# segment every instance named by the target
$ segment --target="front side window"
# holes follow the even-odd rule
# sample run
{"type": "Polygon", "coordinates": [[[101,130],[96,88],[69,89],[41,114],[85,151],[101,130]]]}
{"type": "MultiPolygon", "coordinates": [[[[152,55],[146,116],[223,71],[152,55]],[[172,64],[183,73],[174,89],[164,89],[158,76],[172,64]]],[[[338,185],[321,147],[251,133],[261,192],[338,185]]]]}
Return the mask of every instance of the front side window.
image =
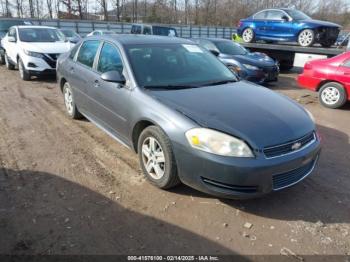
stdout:
{"type": "Polygon", "coordinates": [[[147,26],[145,26],[143,32],[143,34],[147,35],[151,35],[152,33],[151,27],[147,26]]]}
{"type": "Polygon", "coordinates": [[[141,26],[132,26],[132,28],[131,33],[134,34],[141,34],[141,26]]]}
{"type": "Polygon", "coordinates": [[[79,51],[79,53],[77,59],[78,62],[91,68],[93,67],[94,60],[100,43],[99,41],[85,41],[82,45],[79,51]]]}
{"type": "Polygon", "coordinates": [[[153,26],[153,33],[154,35],[167,36],[173,36],[173,37],[177,36],[177,32],[175,28],[163,27],[157,26],[153,26]]]}
{"type": "Polygon", "coordinates": [[[97,71],[103,73],[111,71],[118,71],[121,75],[123,71],[123,65],[119,51],[112,45],[108,43],[105,43],[102,48],[100,53],[99,60],[97,68],[97,71]]]}
{"type": "Polygon", "coordinates": [[[51,28],[19,28],[19,37],[22,42],[64,42],[65,38],[63,34],[59,30],[51,28]]]}
{"type": "Polygon", "coordinates": [[[13,37],[17,40],[17,38],[16,29],[14,28],[10,28],[8,35],[8,36],[13,37]]]}
{"type": "Polygon", "coordinates": [[[74,46],[70,52],[69,58],[71,59],[75,59],[74,58],[80,46],[79,44],[78,44],[74,46]]]}
{"type": "Polygon", "coordinates": [[[126,48],[127,54],[137,81],[139,85],[143,87],[158,88],[166,87],[171,88],[175,86],[201,86],[218,81],[235,81],[236,79],[232,72],[222,63],[208,51],[193,44],[144,44],[142,45],[133,45],[126,48]]]}
{"type": "Polygon", "coordinates": [[[285,15],[282,11],[276,10],[269,10],[267,14],[267,19],[272,20],[282,20],[283,16],[285,16],[285,15]]]}

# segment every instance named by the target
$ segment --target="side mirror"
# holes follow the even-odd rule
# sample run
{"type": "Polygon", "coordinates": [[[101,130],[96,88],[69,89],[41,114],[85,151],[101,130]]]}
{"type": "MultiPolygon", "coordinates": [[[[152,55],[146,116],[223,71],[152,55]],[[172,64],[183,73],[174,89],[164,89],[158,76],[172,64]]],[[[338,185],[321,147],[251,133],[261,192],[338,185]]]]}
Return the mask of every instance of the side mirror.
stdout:
{"type": "Polygon", "coordinates": [[[16,42],[16,38],[12,36],[8,36],[8,42],[16,42]]]}
{"type": "Polygon", "coordinates": [[[217,51],[215,50],[214,50],[209,50],[211,53],[217,57],[221,54],[217,51]]]}
{"type": "Polygon", "coordinates": [[[125,84],[126,82],[126,80],[124,76],[118,71],[110,71],[103,73],[101,76],[101,78],[103,81],[117,83],[121,84],[125,84]]]}
{"type": "Polygon", "coordinates": [[[283,17],[282,15],[282,20],[286,22],[290,21],[289,20],[289,17],[285,15],[283,17]]]}

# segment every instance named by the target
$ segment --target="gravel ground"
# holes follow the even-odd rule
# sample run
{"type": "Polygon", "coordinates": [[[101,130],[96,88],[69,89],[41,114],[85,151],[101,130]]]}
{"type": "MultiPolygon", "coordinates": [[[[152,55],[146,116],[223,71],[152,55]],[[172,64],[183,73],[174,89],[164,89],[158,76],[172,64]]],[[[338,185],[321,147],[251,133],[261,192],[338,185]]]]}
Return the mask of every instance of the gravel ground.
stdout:
{"type": "Polygon", "coordinates": [[[7,71],[4,66],[0,69],[0,253],[5,254],[201,254],[284,254],[300,259],[303,255],[326,254],[350,255],[350,143],[350,105],[341,110],[331,110],[321,107],[317,100],[317,94],[297,88],[293,73],[281,75],[280,81],[267,87],[293,98],[309,109],[315,116],[323,141],[323,152],[318,166],[314,174],[296,186],[260,199],[245,201],[222,200],[200,193],[185,186],[181,186],[169,192],[160,190],[148,184],[142,176],[136,155],[116,142],[88,121],[72,121],[65,114],[62,97],[54,80],[50,79],[33,80],[29,82],[20,81],[18,71],[7,71]]]}

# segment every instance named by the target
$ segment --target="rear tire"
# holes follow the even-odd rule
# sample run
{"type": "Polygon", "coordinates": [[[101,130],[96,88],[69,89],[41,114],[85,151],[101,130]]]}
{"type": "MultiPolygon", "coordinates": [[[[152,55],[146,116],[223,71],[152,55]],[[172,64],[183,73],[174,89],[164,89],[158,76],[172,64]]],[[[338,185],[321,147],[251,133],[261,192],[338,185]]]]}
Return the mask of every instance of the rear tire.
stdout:
{"type": "Polygon", "coordinates": [[[253,43],[255,40],[255,34],[252,28],[247,28],[243,30],[242,34],[242,38],[245,43],[253,43]]]}
{"type": "Polygon", "coordinates": [[[335,109],[344,106],[347,101],[347,95],[346,91],[342,85],[336,82],[330,82],[325,84],[320,88],[319,93],[319,97],[320,103],[324,106],[328,108],[335,109]]]}
{"type": "Polygon", "coordinates": [[[20,57],[18,60],[18,67],[21,79],[25,81],[29,81],[31,78],[31,76],[28,70],[25,69],[23,62],[20,57]]]}
{"type": "Polygon", "coordinates": [[[81,119],[82,117],[81,113],[79,111],[75,103],[75,101],[72,89],[69,83],[67,82],[66,82],[63,87],[64,103],[65,103],[66,111],[69,117],[73,119],[81,119]]]}
{"type": "Polygon", "coordinates": [[[10,61],[7,55],[7,54],[6,52],[4,56],[5,60],[6,68],[9,70],[14,70],[15,68],[15,67],[10,61]]]}
{"type": "Polygon", "coordinates": [[[138,140],[138,152],[140,164],[144,174],[148,181],[152,184],[159,188],[164,189],[169,189],[176,186],[181,183],[177,173],[177,167],[171,143],[169,139],[162,129],[156,126],[150,126],[145,129],[141,134],[138,140]]]}
{"type": "Polygon", "coordinates": [[[305,29],[301,31],[298,36],[298,44],[303,47],[309,47],[313,45],[315,41],[315,34],[313,30],[309,29],[305,29]]]}
{"type": "Polygon", "coordinates": [[[5,59],[4,55],[0,55],[0,65],[4,65],[5,63],[5,59]]]}

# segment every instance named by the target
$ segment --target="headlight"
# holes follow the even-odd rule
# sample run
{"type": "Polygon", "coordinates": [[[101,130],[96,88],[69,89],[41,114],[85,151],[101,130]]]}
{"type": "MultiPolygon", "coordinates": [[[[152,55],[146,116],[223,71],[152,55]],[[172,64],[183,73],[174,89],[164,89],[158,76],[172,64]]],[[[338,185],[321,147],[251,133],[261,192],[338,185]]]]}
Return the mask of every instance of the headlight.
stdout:
{"type": "Polygon", "coordinates": [[[255,66],[247,64],[243,64],[244,66],[245,67],[250,70],[259,70],[259,68],[255,66]]]}
{"type": "Polygon", "coordinates": [[[203,128],[195,128],[186,132],[186,137],[189,143],[193,148],[210,153],[223,156],[240,157],[250,158],[254,156],[251,150],[247,144],[243,141],[239,139],[225,134],[214,130],[203,128]]]}
{"type": "Polygon", "coordinates": [[[316,123],[315,119],[313,115],[309,110],[305,109],[307,113],[313,122],[316,123]]]}
{"type": "Polygon", "coordinates": [[[24,53],[29,56],[40,58],[43,58],[43,55],[41,53],[33,52],[25,50],[24,49],[24,53]]]}

